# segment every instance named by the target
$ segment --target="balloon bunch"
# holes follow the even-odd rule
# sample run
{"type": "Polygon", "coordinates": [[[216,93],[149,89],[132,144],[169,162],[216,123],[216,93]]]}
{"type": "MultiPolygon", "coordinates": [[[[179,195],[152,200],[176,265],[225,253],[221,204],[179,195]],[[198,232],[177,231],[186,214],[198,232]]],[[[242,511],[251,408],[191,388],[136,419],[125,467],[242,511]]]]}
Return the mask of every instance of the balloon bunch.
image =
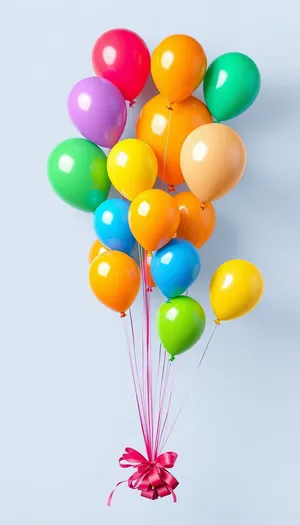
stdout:
{"type": "MultiPolygon", "coordinates": [[[[129,309],[132,338],[130,359],[141,425],[147,453],[147,460],[133,449],[127,449],[121,460],[138,469],[128,480],[129,487],[140,490],[143,496],[154,499],[174,493],[177,481],[167,477],[164,466],[174,466],[177,454],[162,458],[159,453],[164,442],[168,413],[164,414],[163,403],[167,392],[162,385],[166,380],[167,366],[161,372],[161,392],[156,419],[154,387],[151,373],[152,361],[150,331],[150,293],[155,285],[166,298],[157,312],[157,331],[162,345],[170,356],[170,361],[196,344],[203,333],[206,320],[205,313],[199,302],[187,295],[187,291],[197,278],[201,268],[199,249],[209,240],[215,228],[216,216],[212,202],[226,195],[242,178],[246,164],[246,149],[241,137],[230,127],[221,123],[243,113],[254,101],[260,89],[260,75],[256,64],[247,56],[240,53],[228,53],[219,57],[207,68],[206,55],[201,45],[194,38],[184,35],[170,35],[156,47],[151,57],[145,42],[130,30],[119,29],[106,32],[96,42],[91,56],[96,76],[82,79],[72,89],[68,98],[68,110],[71,119],[83,138],[66,139],[51,152],[48,162],[48,177],[56,193],[69,204],[81,210],[94,213],[94,227],[97,237],[89,252],[89,283],[94,294],[102,303],[124,317],[129,309]],[[151,71],[159,93],[145,104],[136,121],[136,138],[121,139],[127,117],[126,100],[132,108],[151,71]],[[138,294],[142,282],[144,322],[141,366],[137,354],[130,308],[138,294]],[[205,104],[192,94],[203,80],[205,104]],[[184,182],[190,190],[171,195],[177,185],[184,182]],[[112,183],[121,196],[107,200],[112,183]],[[132,255],[138,245],[139,267],[132,255]],[[101,148],[109,148],[108,158],[101,148]],[[169,184],[168,191],[164,191],[164,183],[169,184]],[[154,188],[158,176],[160,183],[154,188]]],[[[242,260],[231,260],[220,266],[212,276],[210,288],[210,301],[216,317],[215,323],[240,317],[255,307],[263,294],[263,279],[259,271],[252,263],[242,260]]],[[[158,364],[159,371],[162,357],[160,352],[158,364]]]]}

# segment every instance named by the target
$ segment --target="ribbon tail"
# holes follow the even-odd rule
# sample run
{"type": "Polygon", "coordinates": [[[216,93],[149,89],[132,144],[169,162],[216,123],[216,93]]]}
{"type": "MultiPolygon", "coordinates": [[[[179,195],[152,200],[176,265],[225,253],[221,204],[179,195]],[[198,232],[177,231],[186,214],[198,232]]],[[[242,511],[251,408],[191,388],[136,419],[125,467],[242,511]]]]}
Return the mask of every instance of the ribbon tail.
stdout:
{"type": "Polygon", "coordinates": [[[116,490],[121,484],[126,483],[127,483],[127,480],[123,480],[123,481],[118,482],[116,486],[112,492],[110,494],[107,501],[107,506],[111,506],[112,504],[112,499],[116,490]]]}
{"type": "Polygon", "coordinates": [[[177,503],[177,497],[173,489],[171,488],[173,487],[168,486],[168,488],[173,498],[173,503],[177,503]]]}

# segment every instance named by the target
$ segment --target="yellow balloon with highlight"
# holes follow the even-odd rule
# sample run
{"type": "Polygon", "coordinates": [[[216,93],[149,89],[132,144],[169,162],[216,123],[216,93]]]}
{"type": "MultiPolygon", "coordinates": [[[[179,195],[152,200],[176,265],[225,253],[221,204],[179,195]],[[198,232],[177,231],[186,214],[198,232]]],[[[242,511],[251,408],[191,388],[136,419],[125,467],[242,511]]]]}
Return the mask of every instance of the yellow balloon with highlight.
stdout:
{"type": "Polygon", "coordinates": [[[216,271],[211,279],[210,288],[210,300],[213,311],[216,316],[216,322],[231,320],[237,318],[246,314],[256,306],[261,299],[264,289],[264,282],[262,274],[256,266],[250,262],[245,260],[230,260],[221,265],[216,271]]]}
{"type": "Polygon", "coordinates": [[[114,146],[108,155],[107,164],[107,169],[109,177],[113,185],[119,192],[122,196],[131,201],[140,193],[146,190],[152,189],[156,181],[158,170],[158,163],[155,155],[150,146],[141,140],[132,138],[121,141],[114,146]]]}

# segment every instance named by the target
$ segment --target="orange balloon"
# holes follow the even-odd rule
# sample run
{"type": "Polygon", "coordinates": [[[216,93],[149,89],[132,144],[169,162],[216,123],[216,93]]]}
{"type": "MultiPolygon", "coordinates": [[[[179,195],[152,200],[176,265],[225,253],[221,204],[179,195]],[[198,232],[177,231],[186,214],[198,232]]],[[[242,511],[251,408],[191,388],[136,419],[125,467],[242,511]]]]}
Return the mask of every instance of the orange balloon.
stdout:
{"type": "Polygon", "coordinates": [[[162,247],[170,241],[176,232],[179,224],[180,216],[179,210],[176,201],[169,194],[164,191],[155,189],[151,189],[140,193],[132,202],[130,207],[128,216],[130,229],[138,243],[149,252],[154,251],[162,247]]]}
{"type": "Polygon", "coordinates": [[[147,254],[146,276],[146,285],[149,291],[152,291],[152,288],[157,286],[156,285],[153,279],[151,271],[151,266],[152,256],[151,254],[147,254]]]}
{"type": "Polygon", "coordinates": [[[247,157],[244,143],[238,133],[231,128],[223,124],[214,123],[201,126],[190,133],[182,147],[180,159],[182,172],[185,180],[189,188],[200,201],[205,203],[219,199],[235,187],[241,178],[245,170],[247,157]]]}
{"type": "Polygon", "coordinates": [[[184,239],[192,243],[197,249],[204,245],[211,236],[214,230],[216,222],[216,215],[215,210],[212,204],[208,203],[204,205],[190,192],[183,192],[174,196],[180,212],[180,221],[176,236],[178,238],[184,239]]]}
{"type": "Polygon", "coordinates": [[[109,250],[109,248],[105,247],[98,239],[97,240],[96,239],[89,250],[88,261],[90,265],[91,263],[97,256],[102,254],[109,250]]]}
{"type": "Polygon", "coordinates": [[[158,162],[158,176],[167,183],[172,186],[183,183],[184,179],[181,171],[180,162],[180,152],[185,139],[193,130],[204,124],[212,123],[212,116],[204,103],[195,97],[191,96],[186,99],[182,102],[174,105],[171,113],[167,108],[167,101],[163,95],[157,95],[148,101],[142,109],[137,122],[136,132],[137,138],[147,143],[151,148],[155,154],[158,162]]]}
{"type": "Polygon", "coordinates": [[[140,285],[140,273],[137,265],[133,259],[125,253],[117,251],[107,251],[101,255],[97,256],[92,262],[89,268],[89,283],[93,292],[99,301],[111,309],[121,313],[122,318],[125,316],[125,312],[132,304],[138,293],[140,285]]]}
{"type": "Polygon", "coordinates": [[[180,34],[167,37],[155,48],[151,60],[151,71],[153,79],[158,89],[168,100],[170,104],[182,101],[194,92],[203,80],[206,71],[207,63],[206,55],[200,43],[190,36],[180,34]]]}

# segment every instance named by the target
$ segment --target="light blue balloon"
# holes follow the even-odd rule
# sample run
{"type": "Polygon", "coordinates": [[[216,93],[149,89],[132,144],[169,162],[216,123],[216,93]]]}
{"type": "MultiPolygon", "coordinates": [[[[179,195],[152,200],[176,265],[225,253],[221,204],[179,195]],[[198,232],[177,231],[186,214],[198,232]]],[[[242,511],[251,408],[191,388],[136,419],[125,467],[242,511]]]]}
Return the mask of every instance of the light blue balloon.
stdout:
{"type": "Polygon", "coordinates": [[[113,250],[122,251],[130,256],[136,242],[130,230],[128,222],[128,213],[130,204],[126,201],[117,198],[104,201],[96,210],[94,214],[94,228],[97,236],[102,243],[107,247],[113,250]]]}
{"type": "Polygon", "coordinates": [[[198,252],[191,242],[181,239],[172,239],[169,243],[155,253],[152,258],[151,265],[151,273],[156,285],[167,298],[175,298],[185,292],[197,278],[199,274],[201,266],[200,257],[198,252]]]}

